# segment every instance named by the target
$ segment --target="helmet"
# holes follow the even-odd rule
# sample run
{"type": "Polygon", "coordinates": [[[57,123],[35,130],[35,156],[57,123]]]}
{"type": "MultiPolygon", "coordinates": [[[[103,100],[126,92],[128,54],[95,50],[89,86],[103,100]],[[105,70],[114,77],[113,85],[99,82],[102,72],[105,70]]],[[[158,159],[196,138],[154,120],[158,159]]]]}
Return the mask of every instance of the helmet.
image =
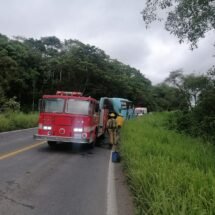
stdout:
{"type": "Polygon", "coordinates": [[[115,117],[115,115],[116,114],[112,113],[108,115],[111,117],[115,117]]]}

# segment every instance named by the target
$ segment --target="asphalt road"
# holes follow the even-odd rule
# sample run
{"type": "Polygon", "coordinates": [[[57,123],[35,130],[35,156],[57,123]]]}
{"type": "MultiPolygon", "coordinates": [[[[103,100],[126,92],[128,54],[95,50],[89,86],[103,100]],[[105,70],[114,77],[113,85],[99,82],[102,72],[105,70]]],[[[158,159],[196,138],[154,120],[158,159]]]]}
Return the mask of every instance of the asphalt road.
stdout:
{"type": "Polygon", "coordinates": [[[84,147],[79,148],[77,144],[72,147],[60,146],[55,149],[50,149],[48,145],[43,141],[35,141],[32,134],[36,133],[36,129],[27,129],[19,131],[0,133],[0,214],[3,215],[56,215],[133,215],[133,209],[132,200],[128,191],[127,184],[120,164],[115,164],[110,161],[110,156],[111,152],[106,144],[102,144],[102,146],[91,149],[84,147]]]}
{"type": "Polygon", "coordinates": [[[34,141],[32,137],[36,130],[32,129],[18,132],[0,133],[0,215],[24,215],[35,214],[46,215],[50,214],[63,215],[102,215],[107,213],[107,186],[110,151],[105,147],[97,147],[92,150],[86,148],[69,148],[64,146],[58,147],[54,150],[49,148],[47,144],[40,141],[34,141]]]}

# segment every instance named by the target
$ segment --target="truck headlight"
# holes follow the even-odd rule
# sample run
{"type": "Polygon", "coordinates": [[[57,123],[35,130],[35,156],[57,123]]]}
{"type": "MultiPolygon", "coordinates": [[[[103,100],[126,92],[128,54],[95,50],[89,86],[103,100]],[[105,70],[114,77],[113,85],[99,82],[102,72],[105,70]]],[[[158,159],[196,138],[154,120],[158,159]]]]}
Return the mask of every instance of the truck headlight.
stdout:
{"type": "Polygon", "coordinates": [[[50,126],[43,126],[43,130],[51,130],[53,128],[50,126]]]}
{"type": "Polygon", "coordinates": [[[76,132],[83,132],[83,128],[74,128],[73,131],[76,132]]]}

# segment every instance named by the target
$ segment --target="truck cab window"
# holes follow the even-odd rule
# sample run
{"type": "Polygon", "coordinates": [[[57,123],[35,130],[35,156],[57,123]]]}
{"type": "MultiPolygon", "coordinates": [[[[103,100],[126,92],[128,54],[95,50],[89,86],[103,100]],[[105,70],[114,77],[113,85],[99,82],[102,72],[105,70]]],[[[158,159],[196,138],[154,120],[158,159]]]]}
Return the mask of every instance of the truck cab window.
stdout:
{"type": "Polygon", "coordinates": [[[67,102],[65,112],[68,113],[73,114],[77,114],[88,115],[89,109],[89,101],[80,100],[74,99],[68,99],[67,102]]]}
{"type": "Polygon", "coordinates": [[[64,108],[64,99],[57,99],[53,98],[55,99],[43,99],[41,103],[40,101],[40,111],[47,112],[51,112],[49,113],[55,112],[62,113],[64,108]]]}

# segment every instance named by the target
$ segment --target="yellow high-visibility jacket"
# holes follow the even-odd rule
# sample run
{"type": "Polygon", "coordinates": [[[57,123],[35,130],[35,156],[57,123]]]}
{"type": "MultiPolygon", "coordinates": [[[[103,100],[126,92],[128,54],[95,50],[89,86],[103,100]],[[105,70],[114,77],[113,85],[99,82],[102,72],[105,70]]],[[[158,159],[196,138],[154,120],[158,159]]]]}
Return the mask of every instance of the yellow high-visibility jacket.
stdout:
{"type": "Polygon", "coordinates": [[[118,128],[119,127],[122,127],[124,120],[124,118],[122,116],[118,115],[116,119],[117,123],[118,128]]]}

